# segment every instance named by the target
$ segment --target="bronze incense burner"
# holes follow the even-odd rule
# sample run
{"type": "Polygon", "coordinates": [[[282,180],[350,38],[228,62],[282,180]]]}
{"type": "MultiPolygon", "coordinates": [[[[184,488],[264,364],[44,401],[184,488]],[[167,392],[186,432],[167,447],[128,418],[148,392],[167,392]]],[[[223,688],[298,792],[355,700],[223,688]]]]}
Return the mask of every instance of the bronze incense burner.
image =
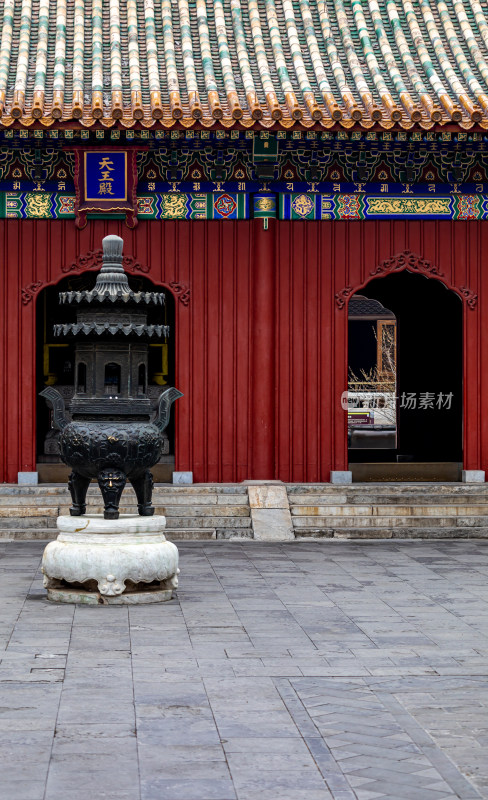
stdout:
{"type": "Polygon", "coordinates": [[[103,265],[92,290],[60,293],[60,301],[76,307],[76,322],[54,326],[56,336],[75,336],[75,393],[71,406],[72,422],[66,417],[64,400],[58,390],[50,386],[40,392],[53,407],[53,424],[61,431],[60,442],[61,458],[72,470],[68,483],[72,499],[71,516],[85,515],[87,490],[91,480],[97,479],[104,501],[104,519],[118,519],[121,494],[128,479],[136,492],[139,515],[147,516],[153,515],[152,496],[153,481],[150,469],[160,458],[164,444],[163,433],[169,421],[172,403],[183,394],[171,386],[160,395],[156,417],[151,422],[152,405],[146,394],[149,341],[168,332],[164,325],[148,325],[146,308],[151,304],[164,306],[164,293],[131,291],[122,263],[123,240],[117,236],[106,236],[103,241],[103,265]]]}

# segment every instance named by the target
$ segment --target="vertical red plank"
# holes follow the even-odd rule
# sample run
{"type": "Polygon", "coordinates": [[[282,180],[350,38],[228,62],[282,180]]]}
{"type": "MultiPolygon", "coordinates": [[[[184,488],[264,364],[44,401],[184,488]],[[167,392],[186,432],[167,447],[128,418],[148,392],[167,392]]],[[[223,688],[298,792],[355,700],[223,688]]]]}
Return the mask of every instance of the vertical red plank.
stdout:
{"type": "MultiPolygon", "coordinates": [[[[19,432],[19,464],[18,471],[36,471],[36,374],[35,370],[36,358],[36,296],[27,303],[22,303],[20,311],[20,319],[19,342],[21,373],[18,428],[19,432]]],[[[19,272],[22,286],[28,286],[41,279],[36,276],[36,264],[42,271],[42,261],[37,265],[36,253],[41,249],[44,238],[42,234],[43,225],[32,221],[20,222],[22,234],[19,238],[19,272]]]]}
{"type": "Polygon", "coordinates": [[[251,304],[251,273],[252,223],[246,221],[235,225],[233,262],[235,271],[234,296],[235,329],[233,340],[233,358],[235,366],[234,385],[234,418],[235,422],[234,441],[235,463],[233,480],[241,481],[249,477],[251,424],[250,415],[250,404],[251,382],[250,377],[251,323],[253,311],[251,304]]]}
{"type": "Polygon", "coordinates": [[[161,253],[168,253],[172,255],[161,259],[162,278],[167,286],[173,282],[190,289],[190,300],[186,305],[180,300],[181,294],[174,292],[173,299],[175,310],[175,329],[173,333],[175,345],[175,385],[185,395],[175,405],[175,468],[179,471],[192,471],[192,390],[191,373],[193,348],[192,334],[194,306],[197,301],[191,279],[193,240],[193,228],[186,222],[177,222],[167,227],[162,224],[159,228],[161,235],[154,245],[161,247],[161,253]]]}
{"type": "Polygon", "coordinates": [[[210,222],[205,224],[206,228],[205,246],[203,255],[205,275],[205,332],[206,342],[205,346],[206,394],[205,400],[206,408],[206,475],[205,480],[211,482],[221,480],[221,435],[220,422],[222,411],[222,398],[220,376],[220,352],[222,329],[222,305],[220,293],[220,273],[222,246],[222,222],[210,222]]]}
{"type": "Polygon", "coordinates": [[[294,394],[298,389],[294,380],[291,355],[292,319],[293,265],[299,257],[295,250],[292,224],[286,220],[275,224],[276,234],[276,305],[275,309],[276,321],[275,358],[275,405],[275,474],[277,479],[291,481],[292,465],[291,456],[294,432],[291,426],[292,406],[294,399],[294,394]]]}
{"type": "Polygon", "coordinates": [[[486,249],[488,245],[488,230],[485,222],[471,223],[476,226],[478,232],[476,265],[477,281],[472,269],[470,275],[470,288],[478,291],[478,309],[477,330],[472,332],[473,339],[477,341],[479,346],[478,355],[477,372],[471,375],[471,379],[476,381],[474,391],[478,399],[478,409],[479,441],[477,455],[479,459],[478,466],[469,468],[479,468],[485,470],[488,477],[488,415],[485,411],[488,400],[488,371],[486,367],[488,360],[488,329],[487,322],[484,316],[488,307],[488,283],[485,266],[486,258],[486,249]]]}
{"type": "Polygon", "coordinates": [[[287,390],[292,392],[291,413],[291,429],[288,434],[291,452],[291,474],[289,479],[295,482],[300,482],[304,480],[306,437],[305,397],[307,390],[305,378],[305,362],[304,343],[306,339],[307,321],[304,311],[305,295],[304,290],[305,276],[309,268],[306,258],[305,245],[309,223],[300,221],[293,223],[291,230],[293,236],[295,257],[291,264],[290,277],[290,304],[292,310],[289,323],[290,339],[290,350],[292,362],[291,377],[292,381],[287,390]]]}
{"type": "MultiPolygon", "coordinates": [[[[464,422],[464,469],[488,469],[486,446],[488,442],[488,422],[486,413],[483,413],[488,397],[488,382],[485,365],[488,356],[487,343],[486,322],[483,324],[483,309],[488,308],[488,286],[483,273],[483,257],[488,238],[486,225],[480,222],[465,223],[465,233],[467,237],[466,270],[466,282],[457,285],[464,285],[477,293],[477,302],[473,309],[464,303],[464,340],[463,344],[464,358],[463,390],[464,422]]],[[[456,274],[456,283],[462,276],[456,274]]]]}
{"type": "Polygon", "coordinates": [[[177,358],[189,360],[190,368],[188,387],[188,407],[191,462],[187,468],[193,471],[195,480],[201,482],[207,480],[206,466],[207,452],[206,444],[207,438],[207,416],[206,393],[207,367],[206,362],[207,342],[205,298],[206,294],[205,258],[206,224],[203,220],[187,224],[192,226],[192,231],[187,233],[191,240],[190,267],[188,284],[191,288],[190,310],[191,314],[191,330],[189,334],[191,349],[187,353],[180,347],[177,358]]]}
{"type": "Polygon", "coordinates": [[[329,222],[324,222],[319,225],[320,271],[321,284],[320,305],[321,312],[319,333],[321,357],[321,375],[319,405],[321,420],[320,453],[319,471],[318,480],[325,483],[329,480],[333,454],[334,440],[334,422],[337,411],[335,407],[334,363],[336,349],[335,324],[335,311],[334,300],[336,281],[342,286],[345,279],[340,272],[343,265],[335,264],[334,257],[334,226],[329,222]]]}
{"type": "Polygon", "coordinates": [[[218,289],[220,313],[220,336],[217,354],[218,364],[218,377],[220,388],[221,403],[219,416],[220,460],[219,472],[221,481],[228,482],[235,480],[235,448],[237,427],[235,413],[235,384],[237,363],[235,357],[235,333],[237,321],[237,313],[235,291],[236,269],[235,257],[236,253],[235,245],[236,227],[234,222],[225,223],[219,222],[220,235],[219,270],[218,289]]]}
{"type": "Polygon", "coordinates": [[[21,281],[19,252],[22,233],[21,224],[17,220],[8,228],[8,240],[3,263],[6,274],[5,287],[7,305],[6,324],[4,330],[4,341],[6,349],[5,358],[5,371],[2,376],[6,383],[7,399],[6,411],[8,423],[6,427],[5,436],[7,456],[6,461],[6,481],[11,482],[16,482],[20,464],[19,442],[20,436],[20,423],[19,416],[22,385],[30,379],[29,370],[29,365],[23,364],[20,359],[20,309],[19,284],[22,285],[21,281]]]}
{"type": "Polygon", "coordinates": [[[321,387],[320,352],[320,330],[322,314],[320,308],[320,272],[318,240],[319,228],[316,223],[305,223],[307,226],[305,238],[305,262],[308,267],[305,272],[304,289],[304,316],[306,320],[306,328],[304,338],[304,349],[303,353],[305,368],[305,391],[304,395],[305,405],[305,454],[304,481],[316,482],[319,478],[319,454],[320,432],[319,407],[321,387]]]}
{"type": "Polygon", "coordinates": [[[277,226],[274,220],[269,220],[267,231],[262,220],[257,219],[252,222],[253,250],[252,281],[252,306],[250,313],[252,332],[251,400],[252,408],[252,459],[249,477],[256,479],[272,479],[275,473],[274,454],[275,427],[274,423],[275,413],[275,267],[276,260],[275,249],[276,230],[277,226]]]}
{"type": "MultiPolygon", "coordinates": [[[[336,276],[335,286],[329,301],[330,312],[334,321],[331,345],[333,349],[332,358],[331,383],[333,387],[331,431],[332,470],[347,470],[347,417],[341,406],[341,395],[347,388],[347,365],[348,361],[347,346],[348,317],[347,310],[347,305],[341,305],[336,300],[336,294],[340,293],[345,287],[350,287],[355,280],[362,280],[362,262],[360,249],[355,244],[356,259],[350,259],[350,244],[351,234],[348,223],[339,223],[338,229],[333,231],[334,248],[332,252],[332,262],[331,266],[336,276]]],[[[356,239],[361,229],[356,225],[356,239]]],[[[324,475],[323,480],[329,480],[329,475],[324,475]]]]}

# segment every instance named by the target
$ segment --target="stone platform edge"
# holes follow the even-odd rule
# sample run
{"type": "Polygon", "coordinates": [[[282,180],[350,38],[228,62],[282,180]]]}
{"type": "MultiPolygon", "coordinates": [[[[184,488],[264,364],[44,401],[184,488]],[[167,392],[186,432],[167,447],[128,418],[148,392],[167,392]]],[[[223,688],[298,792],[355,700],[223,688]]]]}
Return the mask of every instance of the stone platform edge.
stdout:
{"type": "MultiPolygon", "coordinates": [[[[426,482],[302,483],[249,480],[232,484],[213,483],[185,485],[155,484],[153,498],[156,512],[167,515],[166,535],[171,540],[215,540],[281,542],[296,540],[393,539],[488,538],[488,483],[468,482],[430,483],[426,482]]],[[[42,484],[34,485],[0,484],[0,540],[50,540],[56,537],[56,517],[67,513],[70,501],[67,486],[63,484],[42,484]]],[[[101,510],[98,488],[93,484],[88,493],[88,514],[101,510]]],[[[125,489],[120,512],[135,511],[135,497],[130,489],[125,489]]]]}

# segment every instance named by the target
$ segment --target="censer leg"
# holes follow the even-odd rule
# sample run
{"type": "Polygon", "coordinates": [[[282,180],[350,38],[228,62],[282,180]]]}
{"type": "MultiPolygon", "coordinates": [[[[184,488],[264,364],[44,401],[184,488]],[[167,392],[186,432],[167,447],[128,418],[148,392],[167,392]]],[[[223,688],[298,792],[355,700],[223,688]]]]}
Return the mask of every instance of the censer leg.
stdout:
{"type": "Polygon", "coordinates": [[[86,495],[90,482],[90,478],[87,478],[74,471],[70,475],[68,481],[68,486],[72,499],[72,505],[70,508],[70,516],[77,516],[84,515],[86,511],[86,495]]]}
{"type": "Polygon", "coordinates": [[[130,481],[135,491],[138,503],[138,513],[142,516],[152,516],[154,513],[154,508],[152,505],[153,477],[151,472],[147,470],[146,472],[139,476],[130,478],[130,481]]]}
{"type": "Polygon", "coordinates": [[[98,473],[97,479],[104,501],[104,519],[119,519],[119,506],[121,495],[127,479],[125,473],[119,470],[105,469],[98,473]]]}

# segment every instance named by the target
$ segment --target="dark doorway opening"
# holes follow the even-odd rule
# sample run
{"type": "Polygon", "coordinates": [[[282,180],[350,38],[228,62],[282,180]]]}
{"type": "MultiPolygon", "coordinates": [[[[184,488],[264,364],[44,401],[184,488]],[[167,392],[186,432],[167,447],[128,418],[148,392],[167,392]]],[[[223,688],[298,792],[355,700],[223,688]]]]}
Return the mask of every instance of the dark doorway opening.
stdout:
{"type": "MultiPolygon", "coordinates": [[[[462,466],[463,408],[463,333],[463,305],[460,297],[437,280],[404,271],[371,281],[359,294],[384,306],[385,323],[395,327],[395,363],[391,383],[395,395],[394,420],[386,420],[376,411],[361,423],[353,424],[349,412],[349,463],[355,480],[459,480],[462,466]],[[394,436],[387,433],[388,423],[394,422],[394,436]]],[[[357,377],[360,371],[384,383],[377,388],[385,390],[385,372],[379,363],[381,348],[380,319],[359,321],[352,313],[349,318],[349,390],[354,389],[350,376],[357,377]],[[374,336],[370,329],[375,326],[374,336]]],[[[357,294],[349,301],[358,307],[357,294]]]]}
{"type": "MultiPolygon", "coordinates": [[[[60,457],[57,431],[53,428],[52,413],[39,393],[45,387],[51,385],[56,387],[64,397],[69,418],[70,401],[75,391],[75,383],[78,392],[84,392],[87,382],[86,365],[80,362],[75,376],[75,362],[73,342],[67,338],[54,336],[53,324],[75,321],[70,306],[59,303],[59,293],[65,291],[80,291],[94,287],[96,273],[88,271],[78,276],[70,276],[60,281],[57,285],[48,287],[38,294],[36,309],[36,381],[37,403],[36,411],[37,459],[37,468],[40,482],[56,482],[66,480],[69,470],[62,462],[60,457]]],[[[167,387],[174,385],[175,354],[175,307],[173,295],[162,287],[154,286],[147,278],[129,275],[129,282],[134,291],[163,291],[166,299],[165,307],[155,306],[149,309],[147,323],[169,325],[170,332],[168,338],[150,340],[147,375],[144,366],[138,370],[138,384],[135,388],[137,394],[143,394],[150,398],[155,410],[160,393],[167,387]]],[[[174,424],[172,418],[166,432],[165,446],[162,458],[152,471],[156,482],[171,481],[174,468],[174,424]]],[[[107,395],[117,395],[120,385],[120,364],[106,364],[105,377],[105,387],[107,395]]]]}

